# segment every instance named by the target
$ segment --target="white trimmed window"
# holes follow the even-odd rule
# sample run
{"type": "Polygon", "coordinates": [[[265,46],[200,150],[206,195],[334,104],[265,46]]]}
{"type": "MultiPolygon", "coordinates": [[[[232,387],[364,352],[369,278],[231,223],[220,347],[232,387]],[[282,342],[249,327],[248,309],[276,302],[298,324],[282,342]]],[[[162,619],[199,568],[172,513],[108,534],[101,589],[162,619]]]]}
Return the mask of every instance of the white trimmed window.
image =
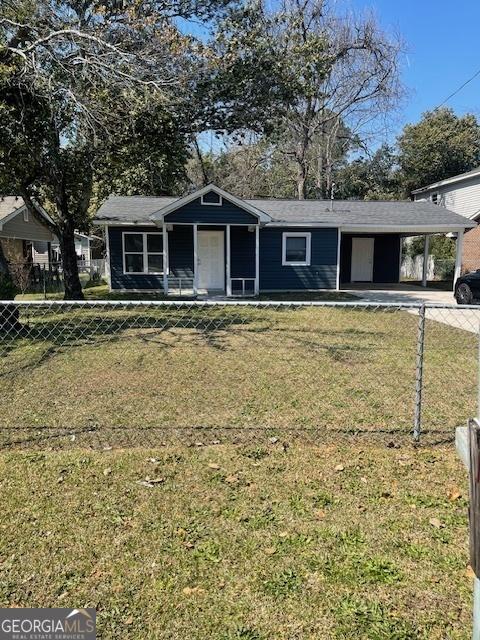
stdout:
{"type": "Polygon", "coordinates": [[[163,274],[164,254],[164,241],[162,232],[123,232],[123,265],[125,274],[163,274]]]}
{"type": "Polygon", "coordinates": [[[311,262],[311,233],[291,232],[284,232],[282,235],[282,266],[309,266],[311,262]]]}

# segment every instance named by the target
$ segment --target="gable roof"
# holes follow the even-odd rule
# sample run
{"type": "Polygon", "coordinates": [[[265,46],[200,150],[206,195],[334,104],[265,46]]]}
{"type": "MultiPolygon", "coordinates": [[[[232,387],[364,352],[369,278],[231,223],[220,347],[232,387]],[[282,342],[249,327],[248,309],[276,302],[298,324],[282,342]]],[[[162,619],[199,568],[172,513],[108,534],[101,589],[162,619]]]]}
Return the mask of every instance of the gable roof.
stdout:
{"type": "MultiPolygon", "coordinates": [[[[0,196],[0,227],[24,211],[26,207],[24,200],[19,196],[0,196]]],[[[53,221],[42,207],[35,203],[35,212],[48,223],[54,225],[53,221]]]]}
{"type": "Polygon", "coordinates": [[[475,177],[480,176],[480,166],[470,171],[447,178],[416,189],[411,192],[413,195],[417,194],[437,188],[447,185],[452,184],[458,183],[475,177]]]}
{"type": "Polygon", "coordinates": [[[22,198],[15,196],[4,196],[0,198],[0,223],[5,222],[6,218],[10,218],[9,219],[21,211],[26,207],[22,198]]]}
{"type": "Polygon", "coordinates": [[[254,201],[244,200],[235,196],[212,184],[210,184],[170,203],[165,205],[160,209],[150,216],[154,222],[163,220],[164,216],[205,195],[213,192],[256,217],[261,222],[270,222],[270,216],[250,203],[254,201]]]}
{"type": "MultiPolygon", "coordinates": [[[[434,204],[428,201],[341,201],[317,200],[250,199],[241,202],[268,216],[267,226],[291,225],[343,227],[379,227],[387,229],[414,227],[430,227],[473,228],[476,223],[443,207],[434,204]]],[[[100,208],[95,218],[96,223],[133,224],[154,225],[154,213],[170,210],[171,205],[177,203],[179,199],[170,197],[118,196],[111,196],[100,208]]]]}

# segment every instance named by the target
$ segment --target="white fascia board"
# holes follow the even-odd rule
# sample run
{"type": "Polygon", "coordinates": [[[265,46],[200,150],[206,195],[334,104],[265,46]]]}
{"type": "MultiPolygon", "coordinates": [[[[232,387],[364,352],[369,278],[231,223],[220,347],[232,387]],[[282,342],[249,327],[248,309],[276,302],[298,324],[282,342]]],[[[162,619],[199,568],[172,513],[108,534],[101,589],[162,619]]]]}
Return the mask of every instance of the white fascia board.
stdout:
{"type": "Polygon", "coordinates": [[[2,227],[16,217],[17,215],[22,214],[22,216],[26,208],[26,207],[25,203],[23,205],[16,209],[15,209],[5,216],[1,221],[1,227],[2,227]]]}
{"type": "Polygon", "coordinates": [[[342,227],[338,223],[318,222],[300,222],[278,221],[273,222],[268,222],[265,226],[269,228],[271,227],[290,228],[296,227],[301,228],[333,228],[338,229],[342,227]]]}
{"type": "Polygon", "coordinates": [[[465,223],[460,225],[395,225],[384,226],[372,225],[346,226],[341,227],[342,233],[410,233],[414,234],[437,233],[462,232],[466,229],[473,228],[478,225],[470,223],[468,219],[466,219],[465,223]]]}
{"type": "Polygon", "coordinates": [[[265,223],[271,221],[271,217],[269,215],[237,197],[212,184],[210,184],[184,197],[179,199],[155,212],[149,216],[152,221],[162,221],[165,216],[181,207],[206,194],[212,191],[249,213],[258,218],[259,221],[265,223]]]}
{"type": "Polygon", "coordinates": [[[150,221],[122,221],[99,219],[93,219],[92,224],[99,226],[146,226],[155,227],[157,226],[154,222],[150,221]]]}
{"type": "Polygon", "coordinates": [[[417,189],[411,191],[412,195],[418,194],[432,190],[443,186],[457,183],[480,176],[480,168],[472,172],[467,172],[466,174],[462,174],[445,179],[417,189]]]}

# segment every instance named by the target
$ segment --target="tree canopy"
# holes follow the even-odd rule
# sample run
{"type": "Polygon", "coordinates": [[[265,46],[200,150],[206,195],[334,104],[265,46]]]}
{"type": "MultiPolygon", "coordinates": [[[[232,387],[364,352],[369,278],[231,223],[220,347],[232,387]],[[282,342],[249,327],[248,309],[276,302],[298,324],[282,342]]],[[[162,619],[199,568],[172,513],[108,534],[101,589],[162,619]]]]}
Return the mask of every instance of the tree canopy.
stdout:
{"type": "Polygon", "coordinates": [[[181,34],[174,21],[176,17],[209,19],[228,5],[228,0],[189,0],[122,2],[111,0],[101,3],[96,0],[5,0],[0,9],[0,189],[23,197],[32,209],[34,200],[39,201],[51,214],[60,243],[64,270],[66,298],[82,298],[74,249],[74,231],[87,229],[91,205],[112,191],[127,192],[147,190],[157,193],[171,191],[183,171],[187,153],[189,123],[199,117],[192,99],[200,48],[192,38],[181,34]]]}
{"type": "Polygon", "coordinates": [[[398,159],[401,171],[401,181],[404,195],[408,196],[412,190],[429,184],[470,170],[480,165],[480,126],[476,117],[472,114],[457,116],[451,108],[443,108],[430,112],[426,112],[418,123],[407,125],[398,139],[399,154],[398,159]]]}

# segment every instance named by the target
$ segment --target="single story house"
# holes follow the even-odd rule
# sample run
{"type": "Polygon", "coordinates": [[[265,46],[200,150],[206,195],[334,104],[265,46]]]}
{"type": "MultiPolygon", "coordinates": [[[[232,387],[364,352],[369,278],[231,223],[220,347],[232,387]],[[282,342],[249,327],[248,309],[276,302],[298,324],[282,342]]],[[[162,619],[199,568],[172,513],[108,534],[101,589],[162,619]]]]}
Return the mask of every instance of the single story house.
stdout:
{"type": "MultiPolygon", "coordinates": [[[[480,222],[480,167],[475,169],[419,188],[411,193],[416,202],[427,201],[450,210],[466,217],[475,222],[480,222]]],[[[480,268],[480,227],[476,226],[465,234],[462,257],[462,272],[474,271],[480,268]]]]}
{"type": "Polygon", "coordinates": [[[51,261],[51,247],[56,238],[48,224],[52,222],[48,215],[41,207],[37,207],[33,215],[27,208],[22,198],[15,196],[2,196],[0,200],[0,241],[7,260],[12,263],[22,263],[26,261],[45,265],[49,265],[51,261]]]}
{"type": "MultiPolygon", "coordinates": [[[[77,231],[74,235],[75,250],[78,261],[89,264],[93,258],[93,251],[95,247],[102,244],[101,238],[84,234],[77,231]]],[[[61,262],[60,246],[58,240],[52,244],[52,250],[53,260],[57,262],[61,262]]]]}
{"type": "MultiPolygon", "coordinates": [[[[256,295],[261,292],[337,289],[350,282],[397,283],[399,279],[402,237],[444,233],[456,234],[458,253],[460,257],[464,231],[476,226],[475,222],[430,202],[405,202],[250,199],[241,199],[213,185],[209,185],[184,197],[111,196],[98,210],[93,224],[105,226],[106,234],[108,279],[112,291],[143,291],[162,290],[167,294],[185,293],[236,296],[256,295]]],[[[456,269],[459,274],[461,264],[458,257],[456,269]]]]}

